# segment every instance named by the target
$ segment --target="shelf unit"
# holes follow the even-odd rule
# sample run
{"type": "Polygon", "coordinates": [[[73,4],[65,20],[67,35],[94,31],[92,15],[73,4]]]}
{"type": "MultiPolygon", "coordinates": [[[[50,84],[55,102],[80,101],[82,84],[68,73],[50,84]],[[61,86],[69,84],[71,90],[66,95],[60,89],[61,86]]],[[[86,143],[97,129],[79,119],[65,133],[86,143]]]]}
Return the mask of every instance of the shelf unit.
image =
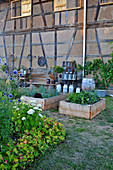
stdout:
{"type": "Polygon", "coordinates": [[[61,73],[61,77],[62,78],[58,79],[58,84],[59,82],[62,86],[62,92],[63,90],[63,85],[66,84],[68,85],[68,92],[69,90],[69,85],[71,85],[71,83],[74,87],[74,92],[76,91],[76,87],[80,87],[81,89],[82,77],[82,72],[78,72],[76,64],[76,62],[67,61],[63,61],[62,68],[63,66],[64,70],[62,74],[61,73]]]}

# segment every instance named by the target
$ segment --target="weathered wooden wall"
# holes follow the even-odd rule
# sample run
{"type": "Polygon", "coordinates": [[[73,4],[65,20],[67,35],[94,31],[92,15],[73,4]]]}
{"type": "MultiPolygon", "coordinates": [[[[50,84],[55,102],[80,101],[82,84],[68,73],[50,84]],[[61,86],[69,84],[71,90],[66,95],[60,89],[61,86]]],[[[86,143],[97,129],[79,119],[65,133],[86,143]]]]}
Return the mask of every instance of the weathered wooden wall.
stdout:
{"type": "MultiPolygon", "coordinates": [[[[11,20],[11,11],[9,10],[7,18],[6,25],[2,22],[6,19],[7,10],[9,6],[10,9],[10,3],[6,2],[0,4],[0,57],[9,57],[12,52],[18,57],[15,62],[15,66],[18,68],[21,55],[22,59],[21,65],[25,65],[26,67],[30,67],[30,61],[26,58],[28,54],[32,51],[33,58],[32,65],[34,68],[38,67],[37,62],[37,57],[45,55],[47,58],[48,66],[51,67],[55,64],[54,58],[57,56],[57,65],[62,65],[62,61],[64,61],[67,57],[69,61],[71,60],[75,60],[80,63],[82,63],[83,29],[82,30],[83,22],[83,10],[84,5],[82,0],[82,5],[80,10],[74,10],[66,12],[58,12],[53,15],[53,3],[51,0],[46,3],[42,0],[43,9],[38,0],[32,0],[38,4],[33,6],[33,15],[37,15],[33,18],[32,41],[32,50],[30,47],[30,35],[29,31],[31,26],[30,23],[30,17],[27,17],[27,23],[26,18],[11,20]],[[74,22],[79,28],[76,33],[75,33],[74,22]],[[41,41],[39,36],[39,32],[40,32],[43,44],[42,48],[41,41]],[[57,31],[56,37],[55,39],[55,27],[57,31]],[[16,30],[13,32],[16,33],[15,38],[12,30],[16,30]],[[21,31],[27,28],[27,31],[21,31]],[[55,50],[55,43],[57,44],[55,50]],[[26,37],[24,36],[27,32],[26,37]],[[24,46],[23,51],[21,50],[24,46]],[[72,47],[70,46],[72,42],[72,47]],[[74,38],[74,41],[71,39],[74,38]],[[63,28],[65,25],[65,29],[63,28]],[[43,14],[46,13],[46,15],[43,14]]],[[[87,6],[88,6],[87,11],[87,21],[89,25],[87,31],[87,53],[88,61],[98,57],[102,56],[104,61],[108,60],[112,51],[108,42],[113,41],[113,27],[109,27],[101,26],[100,22],[106,24],[101,20],[113,21],[113,5],[107,6],[101,6],[100,9],[97,21],[99,21],[98,27],[101,27],[96,29],[95,33],[95,28],[92,23],[95,22],[96,10],[97,10],[98,0],[89,0],[87,6]],[[97,42],[97,38],[99,40],[97,44],[97,42]],[[98,37],[96,37],[97,33],[98,37]]],[[[75,0],[69,0],[69,7],[73,7],[75,3],[75,0]]]]}

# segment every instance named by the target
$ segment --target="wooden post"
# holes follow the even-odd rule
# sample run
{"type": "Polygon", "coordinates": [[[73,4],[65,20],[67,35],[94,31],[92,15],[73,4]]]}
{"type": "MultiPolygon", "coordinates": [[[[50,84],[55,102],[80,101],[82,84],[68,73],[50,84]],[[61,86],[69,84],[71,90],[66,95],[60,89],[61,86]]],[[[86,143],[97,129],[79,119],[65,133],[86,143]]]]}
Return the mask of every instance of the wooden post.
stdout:
{"type": "Polygon", "coordinates": [[[41,0],[39,0],[41,10],[42,14],[42,18],[44,23],[44,26],[48,26],[47,25],[44,12],[43,6],[41,0]]]}
{"type": "Polygon", "coordinates": [[[4,23],[3,27],[3,31],[5,31],[6,23],[8,16],[9,12],[9,8],[8,6],[7,11],[4,23]]]}
{"type": "MultiPolygon", "coordinates": [[[[20,19],[20,29],[24,28],[23,27],[23,21],[21,17],[20,19]]],[[[21,15],[21,0],[20,2],[20,17],[21,15]]]]}
{"type": "Polygon", "coordinates": [[[3,40],[4,46],[5,56],[7,65],[9,65],[7,56],[7,52],[5,40],[5,36],[3,34],[3,40]]]}
{"type": "Polygon", "coordinates": [[[54,66],[58,65],[57,64],[57,30],[55,30],[55,41],[54,39],[55,43],[55,51],[54,62],[54,66]]]}
{"type": "Polygon", "coordinates": [[[33,26],[33,0],[31,0],[31,10],[30,23],[30,28],[34,27],[33,26]]]}
{"type": "Polygon", "coordinates": [[[54,1],[52,1],[52,9],[53,13],[52,18],[52,25],[55,25],[55,19],[54,6],[54,1]]]}
{"type": "Polygon", "coordinates": [[[25,43],[26,37],[26,33],[24,36],[22,49],[21,52],[19,64],[18,69],[20,69],[22,59],[24,50],[25,43]]]}
{"type": "MultiPolygon", "coordinates": [[[[75,10],[75,23],[78,22],[78,10],[75,10]]],[[[79,6],[78,5],[78,0],[75,0],[75,7],[79,6]]]]}
{"type": "Polygon", "coordinates": [[[30,34],[30,68],[32,68],[32,31],[30,34]]]}
{"type": "Polygon", "coordinates": [[[96,14],[94,20],[96,21],[98,18],[99,13],[100,9],[100,5],[99,0],[98,1],[98,6],[97,4],[96,14]]]}
{"type": "Polygon", "coordinates": [[[103,62],[103,58],[101,50],[100,43],[99,41],[97,29],[95,29],[95,33],[97,44],[98,48],[99,56],[102,60],[103,62]]]}
{"type": "Polygon", "coordinates": [[[73,34],[69,48],[66,58],[66,63],[67,61],[67,60],[69,56],[71,49],[75,38],[76,32],[77,34],[77,29],[75,27],[75,30],[73,34]]]}
{"type": "MultiPolygon", "coordinates": [[[[12,52],[14,56],[15,54],[15,35],[13,35],[13,47],[12,52]]],[[[14,71],[14,58],[12,61],[12,66],[14,71]]]]}

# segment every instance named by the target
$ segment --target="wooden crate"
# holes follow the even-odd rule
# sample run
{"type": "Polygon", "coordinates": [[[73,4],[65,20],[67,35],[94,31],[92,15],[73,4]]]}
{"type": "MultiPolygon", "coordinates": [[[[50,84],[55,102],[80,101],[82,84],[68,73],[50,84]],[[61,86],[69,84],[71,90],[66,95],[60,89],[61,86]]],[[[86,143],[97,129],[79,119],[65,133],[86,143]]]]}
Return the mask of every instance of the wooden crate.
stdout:
{"type": "Polygon", "coordinates": [[[64,114],[72,116],[80,117],[82,118],[91,119],[97,115],[103,110],[105,109],[105,100],[104,98],[102,99],[96,103],[92,105],[84,105],[72,103],[65,101],[60,101],[59,106],[59,112],[60,114],[64,114]]]}
{"type": "Polygon", "coordinates": [[[59,101],[66,99],[67,94],[66,96],[66,94],[62,94],[54,97],[47,98],[43,98],[45,99],[31,97],[23,96],[21,98],[22,102],[26,103],[30,103],[30,101],[35,101],[35,105],[40,104],[43,106],[41,108],[44,110],[53,108],[57,108],[59,105],[59,101]]]}

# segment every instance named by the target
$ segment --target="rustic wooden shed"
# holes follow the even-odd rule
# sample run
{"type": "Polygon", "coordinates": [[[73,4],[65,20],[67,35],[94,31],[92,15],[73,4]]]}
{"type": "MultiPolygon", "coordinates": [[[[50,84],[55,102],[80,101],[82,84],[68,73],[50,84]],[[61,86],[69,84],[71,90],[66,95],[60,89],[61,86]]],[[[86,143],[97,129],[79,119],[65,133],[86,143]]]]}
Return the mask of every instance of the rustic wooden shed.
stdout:
{"type": "Polygon", "coordinates": [[[83,61],[83,56],[87,56],[89,61],[99,57],[106,61],[111,57],[110,54],[111,53],[110,46],[106,45],[113,40],[113,0],[15,0],[11,1],[7,0],[1,0],[0,3],[0,57],[1,57],[14,67],[20,68],[21,65],[28,67],[38,68],[39,67],[37,63],[38,56],[42,56],[47,60],[46,64],[44,68],[53,67],[56,65],[62,65],[62,61],[68,60],[71,61],[75,60],[80,63],[84,62],[83,61]],[[12,53],[16,56],[14,61],[12,58],[12,64],[10,58],[13,56],[12,53]],[[86,35],[86,37],[83,36],[86,35]]]}

